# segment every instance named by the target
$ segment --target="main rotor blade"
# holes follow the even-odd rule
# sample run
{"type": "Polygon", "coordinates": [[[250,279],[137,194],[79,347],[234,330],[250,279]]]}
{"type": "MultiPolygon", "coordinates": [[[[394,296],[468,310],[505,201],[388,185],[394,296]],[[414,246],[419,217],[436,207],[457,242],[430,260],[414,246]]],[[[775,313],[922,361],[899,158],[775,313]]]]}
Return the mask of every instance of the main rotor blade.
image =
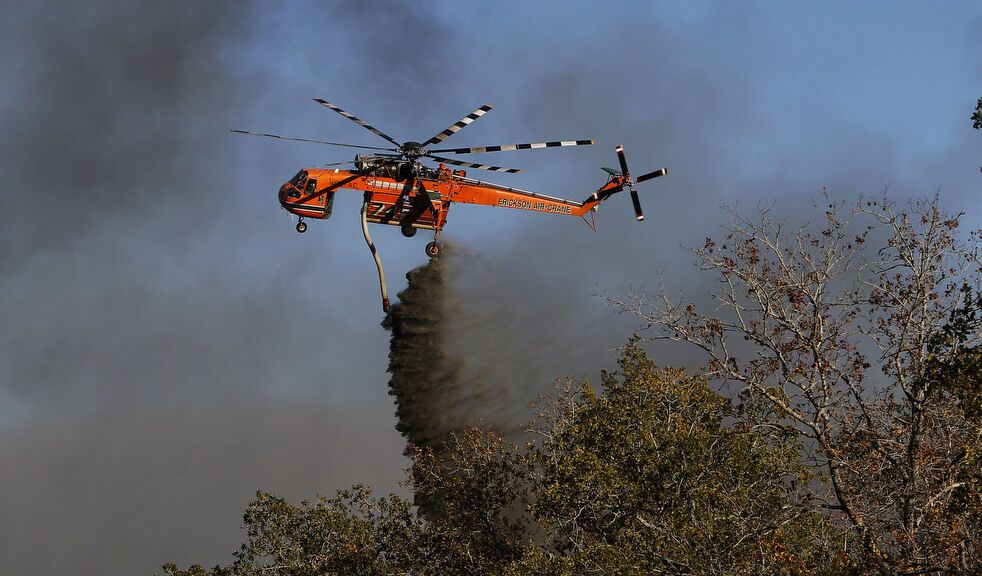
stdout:
{"type": "Polygon", "coordinates": [[[319,103],[367,129],[372,132],[400,148],[401,148],[401,144],[397,142],[391,137],[340,108],[329,102],[320,98],[316,98],[313,100],[319,103]]]}
{"type": "Polygon", "coordinates": [[[253,132],[235,129],[232,129],[231,132],[249,135],[268,137],[272,138],[305,142],[322,144],[336,146],[374,150],[391,151],[398,151],[398,149],[368,146],[331,142],[305,138],[284,136],[274,134],[253,132]]]}
{"type": "Polygon", "coordinates": [[[492,109],[492,105],[486,104],[463,118],[451,126],[428,140],[422,144],[423,147],[443,141],[485,114],[492,109]]]}
{"type": "Polygon", "coordinates": [[[640,183],[650,179],[666,175],[668,170],[665,167],[660,169],[640,176],[636,179],[636,182],[640,183]]]}
{"type": "Polygon", "coordinates": [[[484,170],[497,172],[512,173],[519,173],[523,170],[517,169],[507,168],[489,165],[476,164],[437,156],[430,154],[426,154],[425,156],[435,160],[449,164],[484,170]]]}
{"type": "Polygon", "coordinates": [[[477,147],[432,150],[432,152],[452,153],[457,154],[477,153],[534,149],[557,147],[585,146],[595,144],[594,140],[584,140],[552,141],[544,142],[477,147]]]}

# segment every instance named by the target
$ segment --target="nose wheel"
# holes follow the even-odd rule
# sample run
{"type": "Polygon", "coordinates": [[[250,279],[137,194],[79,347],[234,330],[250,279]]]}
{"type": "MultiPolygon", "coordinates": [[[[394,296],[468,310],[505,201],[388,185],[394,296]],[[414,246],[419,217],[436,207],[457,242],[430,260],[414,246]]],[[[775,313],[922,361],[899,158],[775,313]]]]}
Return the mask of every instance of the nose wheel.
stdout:
{"type": "Polygon", "coordinates": [[[441,244],[435,241],[427,244],[425,248],[425,254],[431,258],[435,257],[441,254],[443,249],[441,244]]]}
{"type": "Polygon", "coordinates": [[[306,232],[307,228],[307,224],[303,221],[302,217],[300,217],[296,225],[296,229],[298,233],[302,233],[306,232]]]}

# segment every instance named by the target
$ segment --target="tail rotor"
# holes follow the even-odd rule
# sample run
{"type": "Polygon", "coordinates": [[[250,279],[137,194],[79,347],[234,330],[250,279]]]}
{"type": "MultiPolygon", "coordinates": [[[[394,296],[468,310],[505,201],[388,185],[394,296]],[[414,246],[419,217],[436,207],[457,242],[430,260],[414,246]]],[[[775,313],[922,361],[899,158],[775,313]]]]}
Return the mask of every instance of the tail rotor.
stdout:
{"type": "MultiPolygon", "coordinates": [[[[641,206],[639,197],[634,187],[635,183],[640,183],[667,174],[667,168],[662,168],[645,174],[639,177],[635,180],[631,175],[627,165],[626,156],[622,145],[619,145],[615,148],[620,166],[620,174],[616,175],[621,179],[619,189],[627,188],[630,192],[633,206],[637,221],[644,221],[644,215],[641,206]]],[[[610,169],[606,171],[613,173],[610,169]]]]}

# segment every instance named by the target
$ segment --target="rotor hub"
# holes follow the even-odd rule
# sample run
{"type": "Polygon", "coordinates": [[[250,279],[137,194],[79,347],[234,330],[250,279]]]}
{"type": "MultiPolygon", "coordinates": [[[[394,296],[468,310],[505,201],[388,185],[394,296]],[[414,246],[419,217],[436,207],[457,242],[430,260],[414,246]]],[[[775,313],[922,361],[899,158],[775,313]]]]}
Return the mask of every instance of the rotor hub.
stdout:
{"type": "Polygon", "coordinates": [[[427,154],[427,150],[419,143],[414,141],[408,141],[401,145],[400,151],[407,159],[415,161],[417,159],[427,154]]]}

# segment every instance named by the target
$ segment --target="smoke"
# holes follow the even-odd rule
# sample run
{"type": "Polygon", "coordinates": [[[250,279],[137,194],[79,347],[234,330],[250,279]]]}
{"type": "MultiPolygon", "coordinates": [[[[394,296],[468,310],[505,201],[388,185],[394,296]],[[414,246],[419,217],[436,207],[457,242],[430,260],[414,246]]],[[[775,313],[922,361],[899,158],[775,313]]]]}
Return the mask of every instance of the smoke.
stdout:
{"type": "MultiPolygon", "coordinates": [[[[492,295],[475,284],[482,282],[493,289],[495,282],[482,273],[479,257],[452,243],[446,243],[442,255],[407,273],[407,288],[402,291],[382,325],[390,331],[389,392],[396,401],[397,428],[407,440],[407,451],[417,447],[431,449],[439,458],[455,437],[474,427],[492,430],[513,443],[524,437],[530,414],[524,405],[554,377],[559,367],[552,362],[568,361],[569,342],[554,334],[552,343],[530,340],[536,321],[548,331],[555,325],[543,317],[522,317],[520,308],[503,310],[492,295]],[[547,367],[537,366],[533,358],[551,358],[547,367]],[[515,319],[522,319],[522,325],[515,325],[515,319]]],[[[426,498],[414,493],[414,501],[421,514],[429,518],[440,514],[440,497],[426,498]]]]}
{"type": "Polygon", "coordinates": [[[161,187],[160,181],[174,181],[177,173],[197,172],[205,167],[200,154],[215,141],[206,135],[220,116],[219,107],[211,108],[222,90],[236,90],[239,79],[220,62],[224,50],[234,50],[248,13],[231,9],[236,3],[213,3],[206,12],[190,5],[155,5],[152,10],[131,3],[109,2],[96,11],[86,2],[66,2],[53,9],[42,2],[14,10],[20,23],[12,39],[23,65],[15,75],[20,95],[5,111],[7,122],[4,163],[9,191],[2,198],[3,238],[1,255],[6,263],[45,248],[60,247],[112,216],[147,210],[175,199],[189,201],[203,192],[193,186],[161,187]]]}
{"type": "Polygon", "coordinates": [[[412,446],[427,447],[439,452],[452,435],[473,427],[489,428],[513,440],[521,434],[526,414],[513,402],[512,391],[501,379],[506,376],[520,382],[524,375],[511,364],[495,364],[487,361],[502,347],[489,348],[482,351],[476,340],[497,338],[503,335],[479,310],[466,305],[470,298],[460,290],[459,279],[475,271],[468,252],[452,243],[447,243],[443,254],[406,274],[408,286],[402,291],[383,323],[391,333],[389,358],[390,392],[396,402],[397,428],[412,446]]]}
{"type": "Polygon", "coordinates": [[[390,331],[389,392],[396,399],[397,428],[410,444],[440,451],[452,435],[472,427],[491,429],[513,442],[523,439],[530,416],[529,408],[558,378],[589,375],[593,367],[613,359],[614,350],[622,343],[627,330],[604,309],[586,305],[579,311],[574,306],[600,298],[589,294],[566,301],[552,300],[547,281],[531,272],[524,278],[514,277],[487,258],[449,241],[443,255],[407,273],[407,288],[402,291],[382,325],[390,331]]]}
{"type": "MultiPolygon", "coordinates": [[[[347,265],[324,240],[331,228],[319,228],[300,238],[277,213],[276,186],[297,170],[298,151],[230,136],[229,129],[287,116],[279,102],[303,103],[326,92],[317,77],[298,73],[292,66],[315,68],[304,57],[330,63],[322,46],[307,50],[311,41],[368,43],[358,31],[370,28],[382,39],[416,29],[443,38],[442,48],[423,47],[417,67],[404,66],[404,89],[437,79],[438,52],[452,44],[453,34],[409,8],[348,4],[339,26],[278,29],[296,19],[333,23],[330,6],[269,7],[235,2],[145,3],[108,2],[5,3],[0,26],[0,167],[5,187],[0,199],[0,508],[0,574],[150,574],[165,562],[213,564],[227,560],[239,541],[240,512],[259,488],[296,499],[369,480],[380,492],[395,490],[405,464],[401,440],[390,424],[391,404],[384,387],[385,335],[373,320],[347,311],[365,308],[357,273],[339,282],[335,268],[347,265]],[[302,50],[286,55],[283,39],[303,39],[302,50]],[[280,74],[309,82],[283,89],[280,74]]],[[[380,68],[384,55],[370,51],[349,61],[362,75],[380,68]]],[[[345,77],[344,68],[327,75],[345,77]]]]}
{"type": "Polygon", "coordinates": [[[450,265],[446,259],[453,250],[448,247],[444,257],[430,259],[428,263],[407,273],[408,287],[398,294],[398,302],[392,306],[382,325],[391,332],[388,370],[391,375],[388,392],[395,397],[397,422],[396,427],[406,438],[410,445],[440,449],[453,433],[467,426],[466,417],[452,410],[461,399],[462,390],[458,380],[460,363],[449,357],[445,349],[446,327],[446,289],[444,281],[445,268],[450,265]]]}
{"type": "MultiPolygon", "coordinates": [[[[978,188],[977,133],[969,128],[946,147],[947,124],[928,136],[924,158],[909,147],[951,107],[964,125],[978,95],[978,17],[969,14],[929,23],[909,9],[842,20],[830,9],[807,13],[723,6],[677,15],[666,6],[518,4],[487,10],[463,10],[457,5],[370,1],[257,3],[137,3],[106,1],[4,3],[0,39],[0,319],[0,573],[152,573],[162,562],[224,562],[240,540],[239,514],[257,488],[296,499],[366,481],[384,493],[402,477],[404,440],[392,427],[392,402],[384,385],[388,334],[377,326],[374,269],[357,229],[358,198],[339,196],[334,219],[299,236],[275,204],[275,188],[300,167],[351,157],[346,153],[230,135],[234,127],[374,145],[382,141],[308,100],[325,96],[401,140],[429,137],[486,101],[497,109],[453,139],[460,146],[596,137],[593,149],[535,151],[493,160],[527,172],[501,183],[582,200],[603,178],[599,165],[616,165],[612,147],[623,143],[635,173],[668,165],[670,176],[639,186],[648,219],[636,226],[626,196],[614,196],[599,215],[597,235],[570,218],[456,206],[448,232],[468,242],[442,259],[438,287],[405,296],[405,329],[431,330],[430,347],[400,365],[436,382],[429,390],[411,378],[400,386],[398,424],[404,432],[430,444],[459,426],[490,426],[513,438],[522,432],[530,403],[559,376],[594,376],[636,325],[630,317],[612,316],[596,293],[661,281],[688,293],[707,290],[679,244],[696,245],[726,217],[714,205],[780,198],[790,211],[825,185],[840,194],[894,190],[964,194],[954,209],[969,208],[978,188]],[[861,74],[853,64],[870,55],[833,29],[813,24],[832,21],[855,28],[875,57],[861,74]],[[955,39],[964,32],[959,54],[931,34],[955,39]],[[936,98],[963,91],[964,106],[936,98]]],[[[389,270],[413,268],[423,259],[421,245],[382,228],[377,237],[389,270]]],[[[664,354],[658,361],[686,364],[685,356],[664,354]]]]}

